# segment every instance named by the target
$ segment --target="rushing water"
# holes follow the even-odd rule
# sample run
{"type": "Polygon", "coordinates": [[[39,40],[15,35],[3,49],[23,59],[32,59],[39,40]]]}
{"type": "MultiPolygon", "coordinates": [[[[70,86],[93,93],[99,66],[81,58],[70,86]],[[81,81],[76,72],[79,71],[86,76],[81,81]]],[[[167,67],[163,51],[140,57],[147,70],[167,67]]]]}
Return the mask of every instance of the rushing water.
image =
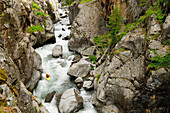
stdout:
{"type": "MultiPolygon", "coordinates": [[[[68,17],[64,18],[61,18],[61,21],[60,21],[54,25],[55,29],[56,44],[48,44],[38,48],[36,50],[40,55],[42,59],[42,65],[43,69],[42,78],[39,82],[36,88],[35,90],[34,88],[33,94],[37,96],[42,102],[43,105],[47,108],[50,113],[58,113],[57,106],[56,107],[55,95],[53,98],[51,102],[49,103],[45,103],[44,101],[47,94],[52,92],[56,90],[56,94],[59,94],[72,87],[76,87],[74,86],[76,85],[71,82],[70,81],[70,76],[67,75],[67,72],[75,55],[74,53],[69,51],[68,46],[68,41],[66,40],[62,40],[62,38],[63,38],[70,35],[70,31],[68,28],[69,21],[68,17]],[[61,58],[53,58],[52,55],[52,50],[55,45],[61,45],[63,49],[63,54],[61,58]],[[49,81],[47,81],[45,76],[47,72],[48,74],[52,75],[50,76],[51,80],[49,81]],[[63,36],[59,37],[57,37],[61,34],[63,36]],[[63,27],[65,30],[64,32],[62,29],[63,27]]],[[[87,92],[83,89],[80,90],[80,95],[83,97],[84,101],[84,108],[77,113],[97,113],[91,103],[92,94],[91,92],[87,92]]],[[[59,12],[65,15],[65,12],[69,12],[65,9],[59,9],[59,12]]]]}

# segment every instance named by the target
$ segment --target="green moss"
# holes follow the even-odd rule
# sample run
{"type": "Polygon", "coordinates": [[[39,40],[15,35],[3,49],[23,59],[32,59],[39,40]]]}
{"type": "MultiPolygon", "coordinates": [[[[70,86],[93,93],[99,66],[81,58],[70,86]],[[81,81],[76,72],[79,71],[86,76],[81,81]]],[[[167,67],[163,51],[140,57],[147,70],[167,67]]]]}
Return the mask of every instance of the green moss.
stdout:
{"type": "Polygon", "coordinates": [[[41,17],[42,16],[45,14],[39,11],[37,12],[37,16],[41,17]]]}
{"type": "Polygon", "coordinates": [[[97,80],[98,81],[101,75],[102,74],[98,74],[97,77],[96,81],[97,80]]]}
{"type": "Polygon", "coordinates": [[[64,0],[66,1],[66,5],[70,5],[76,0],[64,0]]]}
{"type": "Polygon", "coordinates": [[[94,70],[94,67],[92,65],[91,70],[94,70]]]}
{"type": "Polygon", "coordinates": [[[96,63],[96,56],[92,55],[89,55],[89,59],[93,62],[91,63],[96,63]]]}
{"type": "Polygon", "coordinates": [[[34,1],[33,3],[33,9],[37,9],[40,10],[41,9],[34,1]]]}
{"type": "Polygon", "coordinates": [[[33,32],[44,31],[44,30],[39,24],[35,26],[31,26],[28,30],[28,32],[32,34],[33,32]]]}
{"type": "Polygon", "coordinates": [[[83,0],[79,3],[81,4],[92,1],[93,0],[83,0]]]}

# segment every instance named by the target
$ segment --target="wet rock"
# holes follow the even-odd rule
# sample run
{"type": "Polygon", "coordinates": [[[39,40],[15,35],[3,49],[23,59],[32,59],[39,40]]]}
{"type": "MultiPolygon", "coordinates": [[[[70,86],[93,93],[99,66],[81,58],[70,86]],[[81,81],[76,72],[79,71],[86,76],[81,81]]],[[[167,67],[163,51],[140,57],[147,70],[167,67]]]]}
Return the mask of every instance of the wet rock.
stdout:
{"type": "Polygon", "coordinates": [[[61,45],[57,45],[53,48],[52,52],[52,56],[55,58],[59,58],[57,57],[62,56],[62,46],[61,45]]]}
{"type": "Polygon", "coordinates": [[[76,62],[80,61],[81,57],[78,55],[74,57],[73,62],[74,63],[78,63],[76,62]]]}
{"type": "Polygon", "coordinates": [[[83,83],[83,81],[82,77],[78,77],[74,82],[77,84],[78,83],[83,83]]]}
{"type": "Polygon", "coordinates": [[[60,100],[59,107],[59,111],[62,113],[75,113],[81,109],[83,108],[83,99],[82,97],[78,95],[78,91],[73,88],[66,90],[62,95],[60,100]]]}
{"type": "Polygon", "coordinates": [[[51,113],[44,107],[39,107],[40,113],[51,113]]]}
{"type": "Polygon", "coordinates": [[[60,18],[65,18],[69,16],[67,15],[62,15],[64,16],[60,16],[60,18]]]}
{"type": "Polygon", "coordinates": [[[62,35],[63,34],[59,34],[58,37],[61,37],[62,35]]]}
{"type": "Polygon", "coordinates": [[[45,103],[46,102],[50,103],[52,99],[56,93],[56,91],[51,92],[53,93],[48,93],[45,99],[45,103]]]}
{"type": "Polygon", "coordinates": [[[83,83],[80,83],[76,84],[79,89],[81,89],[83,85],[83,83]]]}
{"type": "Polygon", "coordinates": [[[63,29],[62,27],[62,31],[65,31],[64,27],[63,29]]]}
{"type": "Polygon", "coordinates": [[[67,36],[62,39],[64,40],[70,40],[70,36],[67,36]]]}
{"type": "Polygon", "coordinates": [[[83,86],[83,87],[85,90],[89,90],[93,88],[94,86],[93,82],[91,81],[84,81],[83,86]]]}
{"type": "Polygon", "coordinates": [[[71,29],[71,27],[68,27],[68,29],[71,29]]]}
{"type": "Polygon", "coordinates": [[[67,74],[74,77],[84,77],[90,72],[91,68],[90,63],[91,65],[91,63],[87,61],[83,58],[77,63],[74,63],[69,69],[67,74]]]}

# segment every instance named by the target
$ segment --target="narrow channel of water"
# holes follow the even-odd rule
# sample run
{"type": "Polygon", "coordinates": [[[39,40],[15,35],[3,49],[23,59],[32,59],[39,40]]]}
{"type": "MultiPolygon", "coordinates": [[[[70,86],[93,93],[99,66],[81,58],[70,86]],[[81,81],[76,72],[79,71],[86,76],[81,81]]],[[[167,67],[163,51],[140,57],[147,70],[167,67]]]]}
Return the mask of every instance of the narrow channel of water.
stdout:
{"type": "MultiPolygon", "coordinates": [[[[67,17],[65,18],[61,18],[61,21],[60,21],[54,25],[55,29],[56,44],[48,44],[43,46],[36,49],[36,52],[39,53],[42,59],[42,65],[43,69],[42,78],[39,82],[36,88],[35,90],[34,88],[33,94],[39,98],[42,102],[43,105],[47,108],[50,113],[58,113],[58,110],[56,104],[55,95],[54,97],[50,103],[45,103],[44,101],[47,94],[52,92],[56,90],[56,94],[59,94],[65,91],[70,88],[74,87],[76,88],[75,83],[74,85],[71,81],[70,83],[70,76],[67,75],[67,72],[70,66],[75,55],[74,53],[69,51],[68,46],[68,41],[66,40],[62,40],[62,38],[63,38],[70,35],[70,29],[67,29],[72,26],[68,26],[69,22],[69,18],[67,17]],[[55,45],[61,45],[63,49],[63,56],[60,58],[53,58],[52,55],[52,50],[55,45]],[[45,76],[47,72],[48,74],[52,75],[50,76],[51,80],[49,81],[47,81],[45,76]],[[60,38],[59,35],[62,35],[60,38]]],[[[83,89],[80,90],[80,95],[83,97],[84,101],[84,108],[77,113],[97,113],[97,112],[91,103],[92,99],[92,94],[91,92],[87,92],[83,89]]],[[[58,9],[60,10],[58,11],[64,15],[69,11],[66,9],[58,9]]]]}

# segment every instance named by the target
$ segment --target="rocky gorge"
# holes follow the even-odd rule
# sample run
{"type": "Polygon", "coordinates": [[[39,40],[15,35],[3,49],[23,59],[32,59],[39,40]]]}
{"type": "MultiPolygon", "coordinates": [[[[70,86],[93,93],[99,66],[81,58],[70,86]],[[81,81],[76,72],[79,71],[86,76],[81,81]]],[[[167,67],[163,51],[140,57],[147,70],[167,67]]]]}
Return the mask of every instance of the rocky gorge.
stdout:
{"type": "MultiPolygon", "coordinates": [[[[166,113],[170,112],[170,88],[168,87],[170,84],[170,54],[169,49],[170,27],[170,2],[165,0],[118,0],[73,0],[71,5],[68,6],[69,14],[65,10],[65,14],[59,12],[60,5],[57,0],[0,0],[0,76],[0,111],[4,112],[31,113],[50,113],[40,99],[32,94],[33,90],[40,86],[38,84],[43,78],[43,74],[45,71],[42,65],[42,56],[34,50],[43,45],[56,42],[61,40],[56,40],[54,30],[55,32],[54,24],[58,22],[63,26],[62,19],[69,18],[70,24],[63,23],[71,30],[70,36],[62,36],[65,34],[59,34],[57,38],[63,38],[63,40],[68,40],[68,49],[76,53],[74,59],[65,53],[65,47],[57,43],[51,51],[49,58],[67,59],[69,63],[57,61],[61,66],[61,71],[66,71],[64,67],[69,67],[66,73],[71,79],[66,83],[74,85],[69,85],[64,90],[56,89],[45,95],[45,102],[52,102],[55,98],[55,105],[58,110],[54,113],[82,113],[81,109],[85,108],[85,101],[91,101],[97,111],[90,111],[89,113],[162,113],[166,113]],[[123,17],[120,30],[115,36],[117,37],[123,33],[125,34],[117,42],[111,41],[106,47],[101,44],[107,44],[110,40],[105,39],[112,29],[109,29],[110,22],[117,6],[121,10],[120,12],[123,17]],[[92,100],[86,100],[82,95],[82,89],[90,93],[92,100]],[[95,36],[104,38],[96,44],[95,36]],[[156,12],[154,8],[158,10],[156,12]]],[[[65,77],[64,73],[55,79],[65,77]]],[[[68,29],[62,28],[60,32],[64,32],[68,29]]],[[[61,0],[63,3],[68,1],[61,0]]],[[[55,68],[60,68],[56,66],[55,68]]]]}

